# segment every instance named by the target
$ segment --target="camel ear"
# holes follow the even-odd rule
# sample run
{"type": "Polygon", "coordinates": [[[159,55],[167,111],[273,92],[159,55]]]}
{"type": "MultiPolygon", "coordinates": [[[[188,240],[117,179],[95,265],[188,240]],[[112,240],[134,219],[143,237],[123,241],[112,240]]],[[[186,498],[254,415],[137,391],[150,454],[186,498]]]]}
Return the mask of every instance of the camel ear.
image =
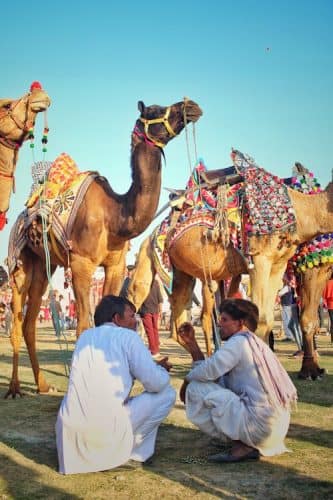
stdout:
{"type": "Polygon", "coordinates": [[[143,114],[145,110],[145,105],[143,101],[138,101],[138,110],[139,110],[141,114],[143,114]]]}

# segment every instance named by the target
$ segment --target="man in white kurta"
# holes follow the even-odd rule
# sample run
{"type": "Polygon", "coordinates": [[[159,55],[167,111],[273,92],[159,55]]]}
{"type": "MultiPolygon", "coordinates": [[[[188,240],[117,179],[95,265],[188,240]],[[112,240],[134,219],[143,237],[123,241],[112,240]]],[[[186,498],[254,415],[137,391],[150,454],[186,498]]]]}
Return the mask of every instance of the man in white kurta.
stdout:
{"type": "Polygon", "coordinates": [[[183,343],[191,355],[194,362],[192,370],[187,374],[180,392],[181,400],[186,403],[186,411],[188,418],[204,432],[222,440],[229,439],[233,443],[229,454],[218,454],[207,457],[210,461],[224,463],[246,460],[258,460],[260,455],[271,456],[287,451],[283,442],[288,430],[290,419],[290,404],[297,400],[297,391],[284,368],[274,354],[265,343],[249,330],[249,327],[256,329],[259,315],[258,307],[250,301],[236,298],[224,300],[221,304],[219,322],[221,339],[226,341],[214,355],[206,360],[196,340],[193,327],[189,324],[183,324],[178,331],[183,343]]]}
{"type": "Polygon", "coordinates": [[[131,459],[142,463],[153,455],[158,428],[162,420],[168,415],[175,401],[175,392],[169,383],[169,375],[167,370],[153,361],[151,355],[136,332],[131,329],[122,327],[112,322],[83,332],[77,342],[73,357],[68,389],[60,407],[56,424],[56,436],[60,473],[67,474],[101,471],[119,466],[131,459]],[[143,384],[144,392],[134,398],[129,396],[135,378],[143,384]]]}
{"type": "Polygon", "coordinates": [[[286,451],[284,440],[288,430],[290,418],[290,411],[282,406],[278,408],[272,405],[258,377],[249,343],[245,336],[234,335],[212,357],[202,361],[195,361],[193,369],[186,375],[186,380],[190,382],[186,390],[186,407],[187,417],[204,432],[223,441],[226,437],[234,441],[241,441],[249,446],[259,450],[260,454],[264,456],[272,456],[286,451]]]}

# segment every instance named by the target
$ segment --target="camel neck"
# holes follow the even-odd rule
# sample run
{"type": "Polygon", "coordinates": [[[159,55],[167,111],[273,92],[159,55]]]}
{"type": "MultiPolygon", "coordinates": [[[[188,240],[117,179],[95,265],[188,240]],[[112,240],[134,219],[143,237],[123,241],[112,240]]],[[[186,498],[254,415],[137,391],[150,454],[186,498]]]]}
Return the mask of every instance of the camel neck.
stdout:
{"type": "Polygon", "coordinates": [[[18,151],[13,149],[9,148],[1,143],[0,144],[0,174],[4,175],[9,177],[13,175],[17,161],[18,151]]]}
{"type": "Polygon", "coordinates": [[[132,176],[132,183],[128,192],[121,197],[122,207],[121,214],[122,222],[119,235],[123,237],[134,237],[143,232],[153,219],[157,209],[160,195],[161,183],[161,152],[160,148],[151,145],[132,137],[132,154],[131,158],[132,176]]]}
{"type": "Polygon", "coordinates": [[[295,211],[297,223],[297,234],[300,243],[304,243],[321,234],[325,234],[333,231],[333,186],[329,185],[328,189],[320,194],[310,195],[306,195],[293,190],[289,190],[289,194],[295,211]]]}

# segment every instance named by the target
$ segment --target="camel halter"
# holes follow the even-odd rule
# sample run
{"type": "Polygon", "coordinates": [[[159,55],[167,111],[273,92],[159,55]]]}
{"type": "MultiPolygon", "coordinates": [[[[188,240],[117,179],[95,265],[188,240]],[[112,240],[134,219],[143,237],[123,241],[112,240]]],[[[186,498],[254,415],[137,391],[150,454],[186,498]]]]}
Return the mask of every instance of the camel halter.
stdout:
{"type": "MultiPolygon", "coordinates": [[[[31,93],[28,93],[21,98],[12,102],[9,107],[10,108],[6,108],[1,112],[0,110],[0,121],[8,117],[12,119],[12,120],[19,129],[24,132],[28,131],[29,124],[28,123],[28,112],[29,98],[31,95],[31,93]],[[23,122],[14,114],[14,110],[22,100],[26,104],[25,121],[23,122]]],[[[0,135],[0,140],[1,144],[2,144],[10,149],[19,149],[24,141],[24,136],[18,141],[14,141],[8,138],[4,135],[0,135]]]]}
{"type": "Polygon", "coordinates": [[[165,144],[153,138],[149,133],[149,126],[153,124],[162,123],[165,127],[170,136],[171,137],[175,137],[177,134],[172,128],[169,122],[169,117],[171,109],[171,106],[168,106],[165,113],[163,117],[152,119],[148,119],[140,117],[139,119],[144,125],[144,131],[147,138],[155,145],[161,148],[164,148],[165,144]]]}

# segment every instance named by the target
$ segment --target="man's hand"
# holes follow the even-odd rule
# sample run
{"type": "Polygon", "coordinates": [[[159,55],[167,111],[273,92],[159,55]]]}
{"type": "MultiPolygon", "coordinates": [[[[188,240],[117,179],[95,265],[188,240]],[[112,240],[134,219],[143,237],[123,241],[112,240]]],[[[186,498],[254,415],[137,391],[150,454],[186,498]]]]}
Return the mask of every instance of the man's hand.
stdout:
{"type": "Polygon", "coordinates": [[[155,363],[165,368],[168,372],[169,372],[172,367],[172,364],[168,362],[168,357],[165,357],[155,363]]]}
{"type": "Polygon", "coordinates": [[[179,393],[181,401],[185,404],[186,398],[186,390],[189,383],[188,381],[184,380],[184,381],[180,389],[180,393],[179,393]]]}
{"type": "Polygon", "coordinates": [[[196,342],[195,337],[195,332],[193,327],[191,323],[187,322],[185,322],[180,326],[178,330],[178,334],[181,339],[182,342],[186,345],[192,344],[196,342]]]}
{"type": "Polygon", "coordinates": [[[204,356],[195,338],[195,332],[193,326],[189,323],[186,322],[181,325],[177,331],[180,344],[184,346],[187,351],[189,352],[192,357],[193,361],[204,360],[204,356]]]}

